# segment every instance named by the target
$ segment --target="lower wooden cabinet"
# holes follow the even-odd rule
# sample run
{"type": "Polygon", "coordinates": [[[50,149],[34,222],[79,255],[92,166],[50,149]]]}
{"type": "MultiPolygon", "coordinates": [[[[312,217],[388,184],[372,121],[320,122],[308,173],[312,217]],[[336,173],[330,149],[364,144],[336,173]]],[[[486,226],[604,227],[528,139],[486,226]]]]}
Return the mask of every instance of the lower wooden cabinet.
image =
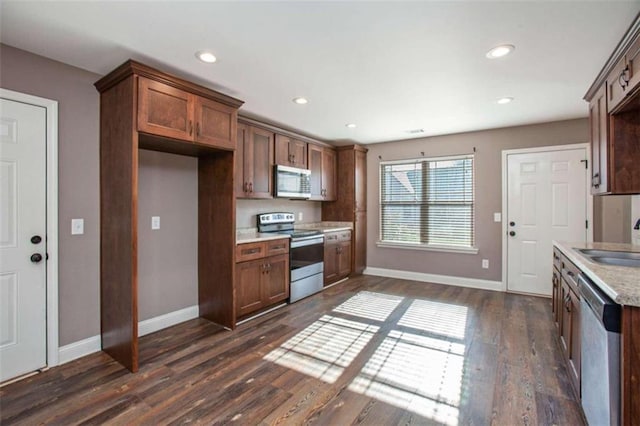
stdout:
{"type": "Polygon", "coordinates": [[[580,299],[577,281],[579,269],[558,251],[554,248],[554,262],[552,284],[552,318],[557,327],[560,346],[567,365],[568,372],[573,386],[579,396],[580,393],[581,373],[581,347],[580,324],[580,299]]]}
{"type": "Polygon", "coordinates": [[[326,286],[334,283],[350,275],[352,271],[351,268],[352,245],[351,238],[351,231],[339,231],[325,234],[324,263],[324,285],[326,286]]]}
{"type": "Polygon", "coordinates": [[[289,243],[287,239],[264,242],[241,244],[237,246],[236,267],[236,317],[241,317],[268,307],[285,300],[289,297],[290,282],[289,277],[289,243]]]}

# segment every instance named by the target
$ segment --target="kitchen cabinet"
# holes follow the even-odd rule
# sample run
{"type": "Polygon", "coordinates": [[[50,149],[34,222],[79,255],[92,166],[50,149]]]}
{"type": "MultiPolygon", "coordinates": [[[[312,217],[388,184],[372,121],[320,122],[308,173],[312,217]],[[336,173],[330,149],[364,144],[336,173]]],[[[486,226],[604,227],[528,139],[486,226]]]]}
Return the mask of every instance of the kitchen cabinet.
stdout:
{"type": "Polygon", "coordinates": [[[307,143],[281,134],[275,134],[275,164],[306,169],[307,167],[307,143]]]}
{"type": "Polygon", "coordinates": [[[339,231],[325,234],[324,261],[324,286],[330,285],[344,278],[348,277],[351,273],[352,234],[351,231],[339,231]]]}
{"type": "Polygon", "coordinates": [[[286,300],[289,296],[289,238],[259,242],[238,244],[236,249],[236,314],[238,318],[245,316],[286,300]]]}
{"type": "Polygon", "coordinates": [[[242,105],[241,101],[134,61],[129,60],[96,82],[95,86],[100,93],[100,290],[101,342],[103,351],[134,373],[139,368],[138,338],[138,206],[140,194],[138,188],[138,148],[198,157],[198,300],[200,317],[230,328],[235,328],[234,270],[235,224],[235,200],[233,182],[237,110],[242,105]]]}
{"type": "Polygon", "coordinates": [[[333,148],[324,147],[312,144],[308,144],[308,163],[311,174],[310,180],[311,186],[311,200],[328,201],[335,201],[337,196],[336,185],[336,152],[333,148]]]}
{"type": "Polygon", "coordinates": [[[637,143],[640,132],[640,14],[629,29],[583,98],[589,103],[590,139],[592,151],[592,170],[591,189],[593,195],[618,194],[640,194],[640,186],[640,150],[637,143]]]}
{"type": "Polygon", "coordinates": [[[322,203],[322,221],[347,221],[353,223],[351,255],[351,273],[362,274],[366,264],[366,234],[367,230],[366,209],[366,172],[367,168],[366,157],[367,149],[359,145],[336,147],[337,157],[337,180],[340,184],[339,194],[336,201],[322,203]]]}
{"type": "Polygon", "coordinates": [[[561,350],[567,364],[568,371],[571,382],[577,394],[580,395],[581,365],[580,309],[580,299],[577,278],[579,274],[579,269],[554,247],[553,257],[552,300],[552,317],[557,329],[561,350]]]}
{"type": "Polygon", "coordinates": [[[235,193],[237,198],[248,198],[257,199],[272,198],[273,179],[274,133],[265,129],[239,122],[237,130],[237,136],[235,193]]]}
{"type": "Polygon", "coordinates": [[[237,118],[237,108],[223,104],[215,100],[209,99],[158,81],[140,76],[138,80],[138,131],[160,136],[226,149],[235,149],[236,143],[235,139],[237,118]]]}

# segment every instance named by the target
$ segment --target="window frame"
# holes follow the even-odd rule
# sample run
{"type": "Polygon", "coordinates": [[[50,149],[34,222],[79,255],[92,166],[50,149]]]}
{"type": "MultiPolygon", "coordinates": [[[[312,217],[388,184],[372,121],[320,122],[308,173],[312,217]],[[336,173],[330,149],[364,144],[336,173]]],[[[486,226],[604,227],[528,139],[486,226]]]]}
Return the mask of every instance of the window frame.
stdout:
{"type": "MultiPolygon", "coordinates": [[[[378,204],[379,209],[378,238],[376,244],[378,247],[445,252],[471,254],[477,254],[478,250],[476,243],[476,195],[475,168],[476,166],[474,154],[464,154],[460,155],[453,155],[433,157],[410,158],[406,159],[385,161],[380,161],[378,169],[378,181],[379,185],[378,204]],[[382,170],[383,166],[398,164],[404,164],[408,165],[428,162],[461,160],[464,159],[472,159],[472,208],[471,227],[472,233],[471,238],[472,242],[472,246],[449,245],[422,243],[403,242],[397,241],[383,240],[383,204],[383,174],[382,170]]],[[[421,228],[419,232],[423,233],[427,230],[421,228]]],[[[423,175],[422,179],[426,179],[423,175]]],[[[424,205],[429,204],[425,202],[424,205]]]]}

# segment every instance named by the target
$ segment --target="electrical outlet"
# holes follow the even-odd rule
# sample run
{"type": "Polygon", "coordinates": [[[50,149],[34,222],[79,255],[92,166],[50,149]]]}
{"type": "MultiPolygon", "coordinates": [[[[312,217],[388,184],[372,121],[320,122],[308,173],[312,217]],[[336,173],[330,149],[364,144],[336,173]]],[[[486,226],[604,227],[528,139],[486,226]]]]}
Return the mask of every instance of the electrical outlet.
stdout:
{"type": "Polygon", "coordinates": [[[497,212],[495,213],[494,214],[494,222],[501,222],[501,213],[497,212]]]}
{"type": "Polygon", "coordinates": [[[80,235],[84,234],[84,221],[81,217],[77,219],[72,219],[71,222],[71,234],[74,235],[80,235]]]}
{"type": "Polygon", "coordinates": [[[299,212],[298,215],[298,221],[303,221],[303,212],[299,212]]]}
{"type": "Polygon", "coordinates": [[[160,217],[158,216],[152,216],[151,221],[151,229],[154,230],[159,230],[160,228],[160,217]]]}
{"type": "Polygon", "coordinates": [[[489,260],[487,259],[482,259],[482,268],[487,269],[489,268],[489,260]]]}

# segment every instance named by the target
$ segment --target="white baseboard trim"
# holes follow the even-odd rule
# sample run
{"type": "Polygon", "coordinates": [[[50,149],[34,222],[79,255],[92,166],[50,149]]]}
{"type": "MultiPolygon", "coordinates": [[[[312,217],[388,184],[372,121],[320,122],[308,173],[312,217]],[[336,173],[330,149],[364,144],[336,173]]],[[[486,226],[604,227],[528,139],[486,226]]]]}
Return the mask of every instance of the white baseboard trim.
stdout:
{"type": "Polygon", "coordinates": [[[138,322],[138,335],[141,337],[186,321],[193,319],[198,318],[199,314],[199,306],[195,305],[179,310],[175,311],[152,318],[138,322]]]}
{"type": "Polygon", "coordinates": [[[501,281],[496,281],[450,276],[407,271],[389,269],[372,267],[367,267],[363,272],[364,275],[368,275],[385,277],[433,283],[480,289],[496,291],[507,291],[501,281]]]}
{"type": "Polygon", "coordinates": [[[59,365],[66,363],[101,350],[101,335],[96,335],[67,345],[66,345],[59,348],[59,365]]]}
{"type": "MultiPolygon", "coordinates": [[[[197,304],[193,306],[145,320],[138,323],[138,331],[139,337],[149,334],[198,317],[199,315],[199,308],[197,304]]],[[[59,354],[58,365],[66,363],[87,355],[100,351],[102,348],[100,335],[96,335],[61,347],[59,349],[59,354]]]]}

